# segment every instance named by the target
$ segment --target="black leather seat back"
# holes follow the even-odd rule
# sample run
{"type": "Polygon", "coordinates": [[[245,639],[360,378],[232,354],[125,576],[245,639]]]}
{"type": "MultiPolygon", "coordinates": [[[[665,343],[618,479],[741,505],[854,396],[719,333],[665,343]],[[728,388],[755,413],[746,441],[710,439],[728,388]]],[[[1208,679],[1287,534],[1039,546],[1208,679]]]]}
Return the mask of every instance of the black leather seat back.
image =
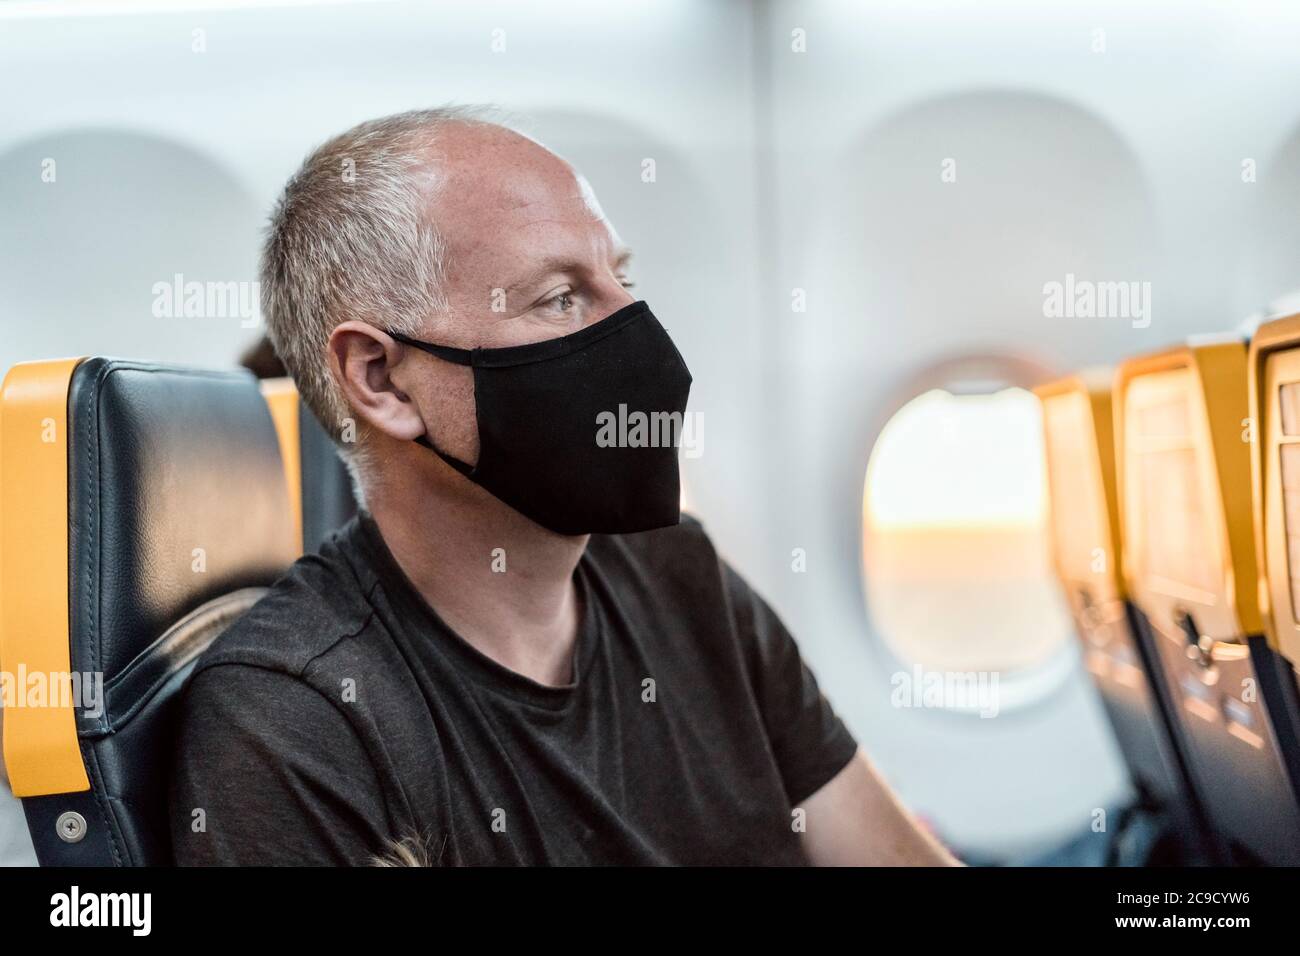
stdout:
{"type": "Polygon", "coordinates": [[[81,363],[73,374],[68,394],[69,598],[71,661],[73,672],[103,674],[103,706],[98,714],[78,709],[76,723],[91,792],[25,798],[24,805],[41,863],[146,865],[171,863],[166,797],[175,731],[174,704],[195,658],[295,560],[299,549],[274,425],[254,379],[249,373],[203,371],[94,357],[81,363]],[[74,843],[51,837],[60,816],[71,809],[86,819],[85,835],[74,843]]]}
{"type": "Polygon", "coordinates": [[[328,536],[348,522],[356,512],[357,508],[348,471],[335,449],[334,443],[307,407],[301,404],[298,417],[301,471],[302,532],[304,553],[315,553],[328,536]]]}

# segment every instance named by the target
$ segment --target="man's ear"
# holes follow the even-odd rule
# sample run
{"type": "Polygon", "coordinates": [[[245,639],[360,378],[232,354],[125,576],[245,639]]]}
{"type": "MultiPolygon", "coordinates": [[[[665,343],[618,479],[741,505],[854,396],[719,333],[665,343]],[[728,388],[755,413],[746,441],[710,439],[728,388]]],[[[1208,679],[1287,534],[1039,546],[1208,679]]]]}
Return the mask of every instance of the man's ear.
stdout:
{"type": "Polygon", "coordinates": [[[412,398],[395,384],[392,373],[402,362],[411,360],[410,350],[373,326],[357,321],[345,321],[334,329],[326,346],[331,371],[350,406],[365,424],[397,440],[411,441],[425,433],[425,425],[412,398]]]}

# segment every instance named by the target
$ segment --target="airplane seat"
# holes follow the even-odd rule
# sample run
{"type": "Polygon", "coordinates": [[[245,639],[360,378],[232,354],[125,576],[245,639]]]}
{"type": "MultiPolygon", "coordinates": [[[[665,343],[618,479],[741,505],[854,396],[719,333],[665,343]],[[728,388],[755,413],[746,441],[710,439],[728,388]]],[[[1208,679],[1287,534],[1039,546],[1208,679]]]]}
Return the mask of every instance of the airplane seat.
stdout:
{"type": "Polygon", "coordinates": [[[314,553],[326,539],[356,513],[357,507],[348,470],[337,453],[333,441],[299,397],[292,379],[288,377],[262,379],[260,385],[276,424],[286,468],[286,476],[295,504],[299,535],[304,553],[314,553]]]}
{"type": "Polygon", "coordinates": [[[1251,420],[1255,426],[1252,435],[1252,495],[1257,564],[1261,575],[1259,597],[1265,644],[1276,668],[1271,677],[1278,681],[1273,694],[1288,703],[1286,710],[1291,719],[1278,728],[1279,735],[1292,737],[1287,753],[1293,757],[1292,774],[1300,795],[1300,695],[1294,666],[1300,661],[1300,500],[1300,348],[1300,313],[1259,325],[1250,348],[1248,376],[1251,420]]]}
{"type": "Polygon", "coordinates": [[[1236,861],[1290,865],[1300,864],[1300,802],[1294,678],[1266,642],[1260,602],[1261,582],[1255,539],[1251,457],[1254,443],[1249,394],[1247,344],[1239,338],[1205,341],[1122,362],[1114,383],[1117,461],[1125,584],[1156,652],[1156,664],[1186,744],[1189,770],[1213,826],[1226,840],[1236,861]]]}
{"type": "Polygon", "coordinates": [[[5,710],[4,756],[14,794],[20,798],[41,865],[155,865],[171,863],[167,793],[178,695],[198,655],[284,572],[298,554],[294,519],[273,420],[252,376],[104,358],[16,364],[0,389],[0,565],[3,569],[3,602],[0,606],[0,664],[7,673],[46,675],[47,699],[5,710]]]}
{"type": "Polygon", "coordinates": [[[1148,862],[1197,863],[1214,860],[1214,849],[1205,842],[1207,827],[1201,801],[1187,769],[1186,749],[1154,661],[1155,649],[1137,623],[1123,582],[1119,504],[1117,497],[1110,369],[1090,369],[1034,388],[1041,404],[1048,483],[1052,560],[1080,640],[1084,663],[1093,679],[1138,798],[1133,808],[1153,822],[1161,838],[1148,862]]]}
{"type": "Polygon", "coordinates": [[[303,461],[312,465],[303,469],[301,487],[303,519],[303,547],[307,553],[315,552],[328,537],[356,514],[357,508],[350,474],[337,452],[333,441],[309,409],[300,403],[300,454],[303,461]]]}

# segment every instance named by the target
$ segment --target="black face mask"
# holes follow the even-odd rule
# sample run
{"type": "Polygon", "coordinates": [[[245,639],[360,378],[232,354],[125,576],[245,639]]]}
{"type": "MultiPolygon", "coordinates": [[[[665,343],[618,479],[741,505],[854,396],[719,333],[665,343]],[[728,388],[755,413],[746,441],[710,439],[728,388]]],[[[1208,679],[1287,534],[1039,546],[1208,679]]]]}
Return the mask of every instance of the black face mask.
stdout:
{"type": "Polygon", "coordinates": [[[471,466],[437,449],[425,435],[416,439],[458,471],[534,522],[560,534],[629,533],[678,524],[680,517],[680,487],[677,454],[692,377],[676,347],[644,302],[636,302],[573,334],[533,344],[502,348],[466,350],[424,342],[393,332],[393,338],[444,360],[473,368],[479,450],[477,465],[471,466]]]}

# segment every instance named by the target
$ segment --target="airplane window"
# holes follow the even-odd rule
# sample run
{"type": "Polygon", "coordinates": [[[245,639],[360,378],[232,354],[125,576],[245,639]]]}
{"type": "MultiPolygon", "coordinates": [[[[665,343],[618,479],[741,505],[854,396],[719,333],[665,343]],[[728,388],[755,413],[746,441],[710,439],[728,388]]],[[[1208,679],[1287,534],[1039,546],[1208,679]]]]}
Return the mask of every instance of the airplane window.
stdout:
{"type": "Polygon", "coordinates": [[[1070,621],[1050,566],[1043,440],[1038,400],[1024,388],[1010,387],[971,395],[934,388],[908,401],[883,427],[869,458],[863,501],[863,566],[870,616],[889,648],[904,662],[937,671],[1026,672],[1046,662],[1069,643],[1070,621]]]}

